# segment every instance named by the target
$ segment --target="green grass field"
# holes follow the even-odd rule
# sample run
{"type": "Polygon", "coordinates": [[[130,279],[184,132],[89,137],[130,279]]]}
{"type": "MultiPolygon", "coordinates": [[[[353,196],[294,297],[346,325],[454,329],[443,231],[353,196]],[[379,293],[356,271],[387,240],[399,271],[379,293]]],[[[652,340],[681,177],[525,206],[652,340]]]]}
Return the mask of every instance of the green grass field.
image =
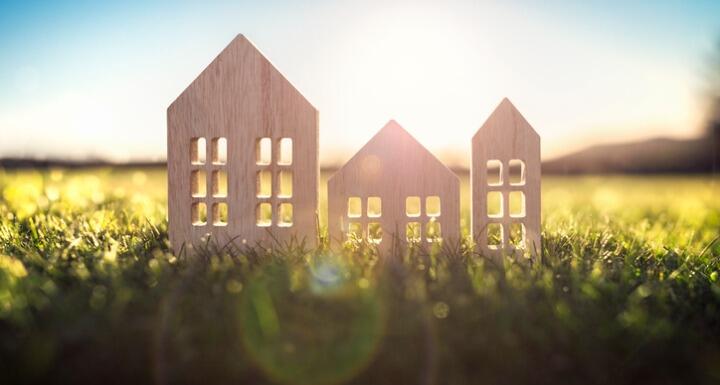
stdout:
{"type": "MultiPolygon", "coordinates": [[[[465,249],[436,254],[412,253],[379,260],[371,251],[351,248],[306,250],[297,245],[280,245],[272,250],[212,249],[195,259],[175,256],[168,250],[164,170],[129,170],[56,171],[42,172],[0,172],[0,383],[130,383],[437,384],[623,384],[720,383],[720,179],[704,177],[549,177],[543,179],[543,261],[533,267],[507,262],[499,267],[465,249]]],[[[467,235],[469,193],[463,184],[463,227],[467,235]]]]}

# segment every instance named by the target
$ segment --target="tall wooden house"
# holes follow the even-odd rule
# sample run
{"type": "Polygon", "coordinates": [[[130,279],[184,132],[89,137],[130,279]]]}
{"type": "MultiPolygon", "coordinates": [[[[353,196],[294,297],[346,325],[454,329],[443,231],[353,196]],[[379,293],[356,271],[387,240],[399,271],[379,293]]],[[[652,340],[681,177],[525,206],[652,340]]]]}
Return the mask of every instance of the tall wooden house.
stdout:
{"type": "Polygon", "coordinates": [[[338,242],[363,240],[375,244],[381,252],[388,252],[395,246],[406,246],[410,243],[426,245],[436,241],[459,239],[459,178],[436,158],[395,121],[390,121],[338,171],[328,180],[328,225],[331,241],[338,242]]]}
{"type": "Polygon", "coordinates": [[[177,251],[184,245],[195,244],[210,235],[220,244],[232,241],[238,244],[269,244],[274,239],[282,241],[295,237],[314,243],[316,239],[318,194],[318,112],[288,80],[242,35],[238,35],[183,92],[168,108],[168,142],[167,147],[168,171],[169,229],[172,246],[177,251]]]}
{"type": "Polygon", "coordinates": [[[510,101],[506,97],[472,138],[471,184],[472,188],[472,223],[473,237],[481,253],[487,257],[516,256],[538,257],[541,250],[540,217],[540,192],[541,174],[540,151],[540,137],[510,101]]]}

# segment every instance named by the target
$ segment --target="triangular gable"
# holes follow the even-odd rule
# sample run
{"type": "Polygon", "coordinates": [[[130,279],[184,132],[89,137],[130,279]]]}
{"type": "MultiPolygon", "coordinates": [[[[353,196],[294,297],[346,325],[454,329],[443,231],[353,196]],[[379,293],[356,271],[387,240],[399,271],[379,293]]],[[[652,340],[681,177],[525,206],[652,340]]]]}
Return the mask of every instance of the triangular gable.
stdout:
{"type": "Polygon", "coordinates": [[[183,91],[171,104],[169,110],[181,99],[196,92],[205,93],[218,90],[207,89],[204,84],[216,84],[209,79],[230,72],[235,73],[235,77],[240,78],[241,71],[256,71],[261,68],[261,74],[264,78],[275,77],[279,77],[295,97],[303,100],[311,108],[317,110],[308,100],[273,64],[253,43],[242,34],[238,34],[207,66],[183,91]],[[238,63],[248,63],[245,59],[249,56],[252,59],[250,68],[243,68],[238,63]],[[232,68],[232,71],[228,71],[227,68],[232,68]]]}
{"type": "Polygon", "coordinates": [[[477,138],[485,134],[499,130],[508,134],[523,132],[539,138],[538,134],[508,98],[504,98],[476,133],[473,137],[473,142],[477,138]]]}
{"type": "Polygon", "coordinates": [[[419,154],[425,159],[429,160],[428,166],[442,170],[447,173],[448,177],[457,178],[455,174],[407,131],[394,120],[391,120],[381,129],[347,162],[330,178],[331,180],[337,176],[352,168],[357,167],[361,157],[369,153],[379,156],[384,162],[401,164],[400,169],[417,170],[415,167],[402,167],[403,163],[402,155],[410,152],[419,154]],[[404,151],[393,151],[388,149],[389,144],[400,146],[404,146],[404,151]]]}

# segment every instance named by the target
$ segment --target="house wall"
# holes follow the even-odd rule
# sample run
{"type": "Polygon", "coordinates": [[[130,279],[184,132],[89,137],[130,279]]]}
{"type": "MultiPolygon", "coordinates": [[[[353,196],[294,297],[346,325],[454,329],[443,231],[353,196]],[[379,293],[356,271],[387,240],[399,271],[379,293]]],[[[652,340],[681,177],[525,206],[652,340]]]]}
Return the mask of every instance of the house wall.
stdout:
{"type": "MultiPolygon", "coordinates": [[[[185,242],[199,243],[208,232],[222,245],[232,240],[238,243],[272,245],[274,239],[283,242],[295,237],[315,244],[317,237],[316,221],[319,171],[318,162],[318,113],[287,80],[243,36],[238,36],[207,68],[168,109],[168,145],[169,215],[171,243],[176,250],[185,242]],[[215,137],[227,137],[228,156],[226,169],[228,177],[228,222],[227,226],[214,226],[209,220],[206,226],[193,226],[191,222],[192,201],[206,201],[209,211],[218,198],[191,198],[190,169],[202,167],[190,164],[190,142],[195,137],[205,137],[209,147],[215,137]],[[264,137],[271,138],[273,143],[272,165],[259,167],[256,162],[256,141],[264,137]],[[272,196],[261,200],[256,197],[257,173],[261,168],[273,173],[272,196]],[[277,173],[281,170],[293,170],[293,193],[291,198],[277,198],[277,173]],[[277,165],[277,143],[280,138],[291,138],[293,158],[290,166],[277,165]],[[256,221],[256,207],[261,202],[271,203],[273,210],[273,221],[271,227],[258,227],[256,221]],[[283,202],[293,205],[292,227],[277,227],[277,206],[283,202]]],[[[211,171],[216,166],[206,165],[208,186],[211,182],[211,171]]]]}
{"type": "Polygon", "coordinates": [[[540,149],[540,138],[510,102],[506,98],[472,139],[471,185],[472,189],[472,221],[473,237],[479,252],[486,256],[497,258],[503,255],[520,255],[539,256],[541,248],[540,224],[541,196],[540,184],[541,176],[540,149]],[[490,191],[500,192],[503,197],[502,218],[488,218],[487,196],[490,191]],[[510,218],[509,194],[513,191],[523,192],[525,199],[525,213],[523,217],[510,218]],[[521,185],[510,185],[509,162],[513,159],[523,160],[525,167],[525,183],[521,185]],[[499,186],[489,186],[487,175],[487,160],[499,160],[502,164],[503,183],[499,186]],[[522,223],[525,228],[525,249],[511,247],[509,237],[512,223],[522,223]],[[500,224],[503,228],[502,247],[494,248],[488,246],[488,224],[500,224]]]}
{"type": "MultiPolygon", "coordinates": [[[[363,231],[367,233],[367,224],[373,222],[380,223],[383,229],[383,239],[378,248],[385,253],[391,251],[394,239],[400,241],[397,246],[405,246],[406,234],[406,223],[411,222],[422,222],[424,232],[425,223],[430,219],[426,214],[424,202],[427,196],[439,196],[441,201],[441,214],[436,219],[440,224],[442,238],[448,242],[457,242],[459,238],[459,179],[420,145],[400,128],[380,133],[362,149],[339,171],[328,181],[328,218],[329,234],[333,243],[338,244],[347,239],[348,224],[351,222],[362,223],[363,231]],[[408,196],[421,197],[422,205],[420,217],[407,217],[405,204],[408,196]],[[367,197],[380,197],[382,204],[382,215],[378,218],[367,218],[367,197]],[[349,197],[360,197],[362,201],[362,218],[348,218],[348,201],[349,197]]],[[[422,243],[428,244],[423,238],[422,243]]]]}

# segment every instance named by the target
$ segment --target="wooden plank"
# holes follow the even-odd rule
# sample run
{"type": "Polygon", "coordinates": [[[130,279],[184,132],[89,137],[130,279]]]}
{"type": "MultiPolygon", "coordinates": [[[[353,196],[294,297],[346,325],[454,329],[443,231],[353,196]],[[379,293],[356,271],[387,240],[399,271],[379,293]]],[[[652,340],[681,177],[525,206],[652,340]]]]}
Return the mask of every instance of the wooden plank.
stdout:
{"type": "Polygon", "coordinates": [[[317,215],[319,168],[318,161],[318,112],[243,35],[238,35],[168,108],[168,209],[170,239],[174,250],[179,251],[183,244],[200,242],[209,234],[221,245],[232,240],[238,244],[271,246],[274,238],[284,243],[294,237],[308,240],[312,246],[317,240],[317,215]],[[193,226],[191,218],[191,207],[194,202],[205,203],[210,214],[214,203],[226,203],[228,208],[228,222],[226,226],[215,226],[210,219],[205,226],[193,226]],[[191,197],[191,174],[192,170],[205,170],[208,195],[201,197],[191,197]],[[256,165],[256,141],[261,138],[270,138],[272,142],[272,155],[270,165],[256,165]],[[260,170],[270,172],[273,179],[270,198],[256,197],[257,174],[260,170]],[[212,171],[227,171],[227,197],[212,197],[212,171]],[[293,172],[292,198],[278,197],[278,173],[284,170],[293,172]],[[191,144],[193,138],[205,138],[207,158],[204,164],[191,164],[191,144]],[[227,164],[217,165],[212,162],[213,138],[227,138],[227,164]],[[272,226],[258,227],[256,221],[256,208],[260,202],[269,203],[273,209],[272,226]],[[292,138],[292,165],[278,165],[280,138],[292,138]],[[292,226],[278,227],[278,208],[281,203],[290,203],[293,209],[292,226]]]}
{"type": "Polygon", "coordinates": [[[510,101],[506,97],[472,138],[471,184],[472,188],[472,233],[479,252],[484,255],[499,260],[503,255],[526,256],[536,259],[540,256],[541,248],[541,188],[540,137],[510,101]],[[493,192],[502,194],[502,214],[495,219],[488,216],[488,194],[493,192]],[[498,160],[502,165],[502,180],[496,185],[490,185],[494,178],[488,178],[488,161],[498,160]],[[524,183],[511,183],[511,165],[512,160],[521,160],[524,164],[524,183]],[[516,217],[511,216],[510,198],[519,196],[524,195],[525,214],[517,213],[516,217]],[[497,248],[489,247],[488,231],[498,226],[502,226],[502,237],[497,248]],[[520,225],[524,226],[525,233],[524,242],[520,240],[515,244],[522,247],[512,247],[511,231],[520,225]]]}
{"type": "Polygon", "coordinates": [[[459,238],[459,178],[429,152],[395,121],[390,121],[359,151],[338,171],[328,181],[328,224],[331,241],[336,244],[346,241],[351,222],[362,227],[363,235],[367,240],[369,224],[375,223],[382,227],[382,239],[377,246],[382,254],[388,254],[394,250],[398,251],[408,245],[406,235],[407,224],[416,222],[423,227],[420,245],[430,246],[425,233],[427,223],[439,223],[441,236],[444,241],[457,242],[459,238]],[[421,202],[418,217],[408,217],[406,210],[406,197],[418,197],[421,202]],[[357,218],[348,217],[348,202],[349,198],[359,198],[362,203],[362,211],[357,218]],[[440,215],[435,217],[429,215],[425,203],[427,197],[438,197],[440,201],[440,215]],[[381,200],[381,214],[377,217],[368,216],[368,200],[372,196],[381,200]]]}

